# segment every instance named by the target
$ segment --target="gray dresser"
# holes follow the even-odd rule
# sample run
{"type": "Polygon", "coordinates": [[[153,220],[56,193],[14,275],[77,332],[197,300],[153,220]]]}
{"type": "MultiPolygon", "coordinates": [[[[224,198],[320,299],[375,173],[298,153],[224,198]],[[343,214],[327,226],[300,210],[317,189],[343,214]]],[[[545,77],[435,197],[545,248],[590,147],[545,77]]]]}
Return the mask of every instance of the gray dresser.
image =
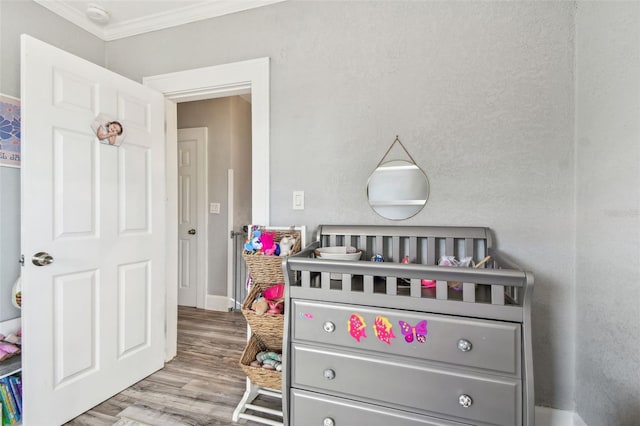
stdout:
{"type": "Polygon", "coordinates": [[[285,364],[283,391],[285,423],[293,426],[422,425],[478,425],[533,426],[533,365],[531,357],[530,304],[533,276],[514,267],[500,269],[498,254],[491,248],[491,236],[487,228],[340,226],[322,226],[318,232],[318,241],[284,263],[288,302],[285,320],[285,364]],[[314,258],[315,247],[347,245],[363,249],[363,261],[330,261],[314,258]],[[473,257],[477,261],[489,255],[493,258],[486,269],[435,267],[437,259],[444,254],[473,257]],[[375,254],[383,255],[384,263],[368,261],[375,254]],[[398,262],[406,256],[414,260],[409,265],[398,262]],[[425,287],[424,277],[434,281],[425,287]]]}

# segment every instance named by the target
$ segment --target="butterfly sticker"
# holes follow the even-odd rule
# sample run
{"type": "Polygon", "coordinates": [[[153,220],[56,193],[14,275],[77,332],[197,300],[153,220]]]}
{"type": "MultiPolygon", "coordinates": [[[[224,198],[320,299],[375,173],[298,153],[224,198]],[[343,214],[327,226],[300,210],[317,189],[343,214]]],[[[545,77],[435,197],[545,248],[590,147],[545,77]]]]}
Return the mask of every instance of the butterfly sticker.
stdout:
{"type": "Polygon", "coordinates": [[[396,338],[393,332],[392,325],[388,318],[381,316],[376,316],[374,323],[374,332],[376,337],[381,341],[390,345],[391,343],[389,339],[396,338]]]}
{"type": "Polygon", "coordinates": [[[348,331],[351,336],[359,343],[362,338],[366,338],[366,324],[363,317],[356,313],[355,313],[350,316],[348,323],[348,331]]]}
{"type": "Polygon", "coordinates": [[[414,339],[423,344],[426,340],[427,330],[427,320],[423,320],[414,326],[413,326],[408,323],[403,321],[399,321],[401,332],[404,336],[406,343],[413,343],[414,339]]]}

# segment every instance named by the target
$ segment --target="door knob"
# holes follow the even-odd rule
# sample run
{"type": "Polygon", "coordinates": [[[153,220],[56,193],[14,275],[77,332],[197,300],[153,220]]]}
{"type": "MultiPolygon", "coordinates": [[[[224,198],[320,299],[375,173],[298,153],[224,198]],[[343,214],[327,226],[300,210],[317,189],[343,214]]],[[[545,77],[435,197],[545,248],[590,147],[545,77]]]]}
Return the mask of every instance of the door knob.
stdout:
{"type": "Polygon", "coordinates": [[[188,234],[193,235],[194,235],[196,234],[196,230],[194,229],[190,229],[189,231],[188,229],[188,234]]]}
{"type": "Polygon", "coordinates": [[[39,253],[34,254],[32,258],[32,263],[37,266],[45,266],[50,264],[53,263],[54,258],[47,253],[45,252],[37,252],[39,253]]]}

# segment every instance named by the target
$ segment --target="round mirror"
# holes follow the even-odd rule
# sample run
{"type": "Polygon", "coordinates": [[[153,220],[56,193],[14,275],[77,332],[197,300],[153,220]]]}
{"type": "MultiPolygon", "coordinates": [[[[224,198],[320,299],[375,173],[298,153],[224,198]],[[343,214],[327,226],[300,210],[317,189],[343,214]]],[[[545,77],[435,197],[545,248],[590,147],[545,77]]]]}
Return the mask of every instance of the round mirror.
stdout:
{"type": "Polygon", "coordinates": [[[422,210],[427,201],[429,194],[429,185],[427,177],[423,171],[414,163],[402,160],[393,160],[382,164],[374,170],[368,181],[367,188],[367,193],[369,204],[377,214],[388,219],[399,220],[410,218],[422,210]]]}

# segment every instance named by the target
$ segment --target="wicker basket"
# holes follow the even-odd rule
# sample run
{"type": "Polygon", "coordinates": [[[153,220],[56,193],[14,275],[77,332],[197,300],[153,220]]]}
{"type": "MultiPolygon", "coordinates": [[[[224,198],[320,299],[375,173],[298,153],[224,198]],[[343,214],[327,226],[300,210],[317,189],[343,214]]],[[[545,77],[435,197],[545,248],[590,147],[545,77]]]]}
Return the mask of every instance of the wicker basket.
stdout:
{"type": "MultiPolygon", "coordinates": [[[[244,251],[243,256],[254,283],[284,283],[284,277],[282,269],[282,262],[285,257],[260,255],[244,251]]],[[[297,253],[301,248],[301,236],[300,231],[291,229],[283,230],[271,230],[267,228],[260,231],[274,232],[276,243],[286,236],[295,238],[295,244],[291,250],[291,254],[297,253]]]]}
{"type": "Polygon", "coordinates": [[[281,390],[282,386],[282,373],[274,370],[270,370],[263,368],[249,366],[259,352],[267,350],[272,350],[277,352],[281,352],[281,347],[270,347],[263,342],[258,336],[253,335],[249,340],[240,360],[240,364],[245,373],[252,383],[256,385],[277,390],[281,390]]]}
{"type": "Polygon", "coordinates": [[[258,295],[263,290],[260,286],[254,285],[247,296],[241,308],[242,313],[251,329],[252,333],[257,334],[264,343],[271,348],[282,348],[284,321],[284,314],[270,314],[266,313],[262,315],[257,315],[255,311],[251,310],[251,305],[258,295]]]}

